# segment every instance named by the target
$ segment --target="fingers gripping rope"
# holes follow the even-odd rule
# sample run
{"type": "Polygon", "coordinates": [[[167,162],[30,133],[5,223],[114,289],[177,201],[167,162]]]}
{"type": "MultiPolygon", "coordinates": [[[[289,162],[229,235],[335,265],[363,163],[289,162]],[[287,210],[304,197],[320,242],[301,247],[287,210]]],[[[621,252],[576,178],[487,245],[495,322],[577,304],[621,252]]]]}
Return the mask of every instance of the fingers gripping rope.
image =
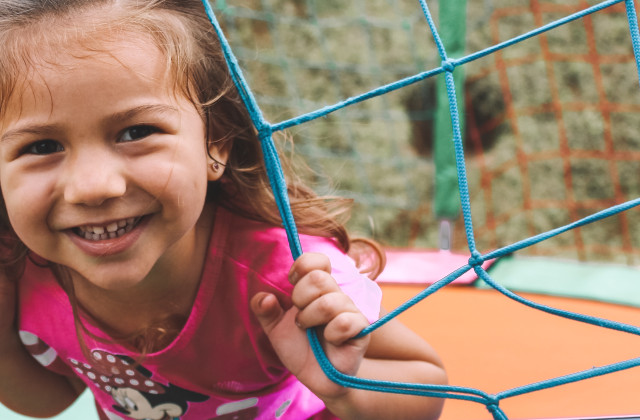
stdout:
{"type": "MultiPolygon", "coordinates": [[[[361,332],[359,336],[367,334],[472,269],[489,285],[507,297],[532,308],[569,319],[640,336],[640,328],[629,325],[552,308],[530,301],[514,294],[495,282],[482,267],[483,262],[522,249],[571,229],[605,218],[640,205],[640,198],[617,205],[562,227],[529,238],[483,255],[476,248],[471,217],[470,204],[455,87],[452,74],[456,67],[485,56],[514,44],[619,3],[625,2],[631,38],[640,81],[640,38],[635,7],[633,0],[607,0],[576,13],[509,40],[462,58],[454,59],[448,58],[437,31],[425,0],[419,1],[441,57],[441,67],[420,73],[309,113],[271,125],[265,120],[245,79],[208,1],[202,0],[206,12],[219,38],[232,78],[258,132],[263,150],[266,169],[287,234],[294,259],[302,253],[295,223],[290,207],[286,184],[272,137],[273,132],[285,129],[326,115],[337,110],[409,85],[441,73],[445,73],[454,137],[454,143],[463,216],[468,245],[471,255],[467,264],[432,285],[416,296],[361,332]]],[[[369,380],[343,374],[330,363],[320,344],[315,330],[309,329],[307,333],[311,347],[322,369],[331,380],[343,386],[374,391],[463,400],[483,404],[496,420],[509,419],[499,406],[499,402],[506,398],[635,367],[640,365],[640,357],[519,387],[493,395],[472,388],[369,380]]]]}

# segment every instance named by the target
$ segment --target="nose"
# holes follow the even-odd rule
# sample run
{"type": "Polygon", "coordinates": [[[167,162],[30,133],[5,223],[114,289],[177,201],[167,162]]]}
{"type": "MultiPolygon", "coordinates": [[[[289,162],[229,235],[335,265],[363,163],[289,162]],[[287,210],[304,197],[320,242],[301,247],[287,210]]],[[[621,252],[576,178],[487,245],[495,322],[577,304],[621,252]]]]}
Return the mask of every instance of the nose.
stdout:
{"type": "Polygon", "coordinates": [[[98,206],[110,199],[121,197],[125,194],[127,186],[122,159],[108,152],[93,150],[71,156],[70,155],[64,178],[64,198],[68,203],[92,206],[98,206]]]}

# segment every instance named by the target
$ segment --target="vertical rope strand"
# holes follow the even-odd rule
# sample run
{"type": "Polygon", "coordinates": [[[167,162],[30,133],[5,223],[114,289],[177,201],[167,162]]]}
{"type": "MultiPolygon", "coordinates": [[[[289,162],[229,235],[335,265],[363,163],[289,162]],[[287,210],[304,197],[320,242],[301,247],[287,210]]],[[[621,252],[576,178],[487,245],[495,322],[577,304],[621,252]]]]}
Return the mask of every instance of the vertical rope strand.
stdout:
{"type": "Polygon", "coordinates": [[[635,8],[633,0],[626,0],[626,9],[630,32],[633,49],[636,62],[636,66],[638,74],[639,84],[640,82],[640,33],[638,25],[638,17],[635,8]]]}

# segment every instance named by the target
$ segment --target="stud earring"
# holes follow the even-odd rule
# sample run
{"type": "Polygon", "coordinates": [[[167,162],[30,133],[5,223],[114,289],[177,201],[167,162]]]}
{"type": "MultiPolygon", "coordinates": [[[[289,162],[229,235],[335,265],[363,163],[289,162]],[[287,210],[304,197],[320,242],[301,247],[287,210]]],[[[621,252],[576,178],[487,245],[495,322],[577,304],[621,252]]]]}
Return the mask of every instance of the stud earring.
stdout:
{"type": "Polygon", "coordinates": [[[213,162],[211,162],[210,166],[214,172],[218,172],[219,171],[221,166],[225,166],[225,165],[215,159],[212,158],[213,162]]]}

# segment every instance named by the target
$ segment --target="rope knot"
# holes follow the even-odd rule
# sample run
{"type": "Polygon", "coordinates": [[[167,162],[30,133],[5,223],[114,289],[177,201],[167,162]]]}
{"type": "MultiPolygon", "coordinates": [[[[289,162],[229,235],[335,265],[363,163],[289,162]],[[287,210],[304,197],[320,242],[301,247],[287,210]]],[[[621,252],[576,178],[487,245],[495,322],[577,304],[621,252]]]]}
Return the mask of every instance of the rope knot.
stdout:
{"type": "Polygon", "coordinates": [[[489,403],[485,405],[488,410],[492,415],[494,419],[495,420],[508,420],[504,412],[500,409],[498,400],[497,401],[489,403]]]}
{"type": "Polygon", "coordinates": [[[457,60],[451,58],[447,58],[447,59],[442,61],[441,65],[444,70],[450,73],[454,71],[455,68],[458,64],[457,60]]]}
{"type": "Polygon", "coordinates": [[[266,123],[264,123],[257,127],[257,128],[260,141],[264,141],[270,139],[273,131],[271,125],[266,123]]]}
{"type": "Polygon", "coordinates": [[[474,250],[471,254],[471,256],[468,261],[469,265],[473,267],[479,266],[483,264],[484,260],[484,258],[480,252],[476,250],[474,250]]]}

